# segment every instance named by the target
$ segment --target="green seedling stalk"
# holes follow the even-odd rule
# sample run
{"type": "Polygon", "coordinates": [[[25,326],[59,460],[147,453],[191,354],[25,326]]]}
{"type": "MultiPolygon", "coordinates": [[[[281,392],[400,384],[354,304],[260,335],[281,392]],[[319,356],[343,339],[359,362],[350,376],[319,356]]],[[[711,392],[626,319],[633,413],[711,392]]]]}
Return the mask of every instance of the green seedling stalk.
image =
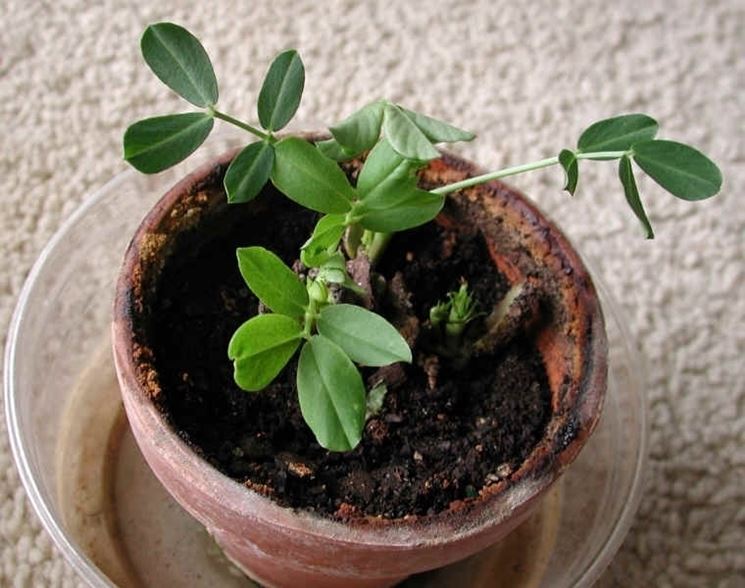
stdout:
{"type": "MultiPolygon", "coordinates": [[[[439,187],[430,191],[431,193],[442,195],[451,193],[458,190],[482,184],[492,180],[498,179],[552,166],[560,164],[557,156],[525,164],[506,168],[477,176],[461,181],[439,187]]],[[[601,160],[618,159],[631,153],[631,151],[610,151],[606,152],[584,153],[576,153],[576,159],[601,160]]]]}
{"type": "Polygon", "coordinates": [[[394,233],[371,232],[371,236],[366,251],[372,265],[374,265],[381,257],[388,245],[394,233]]]}
{"type": "Polygon", "coordinates": [[[221,112],[211,107],[206,111],[216,118],[225,121],[254,135],[261,139],[272,143],[276,142],[276,138],[271,133],[267,134],[256,128],[227,114],[221,112]]]}
{"type": "Polygon", "coordinates": [[[344,238],[344,247],[347,254],[350,259],[356,258],[358,254],[360,245],[365,231],[359,223],[353,223],[348,226],[344,238]]]}
{"type": "Polygon", "coordinates": [[[468,290],[467,283],[463,282],[458,290],[449,292],[446,300],[439,303],[432,307],[429,314],[432,326],[439,334],[440,342],[440,350],[442,354],[452,358],[468,356],[470,349],[464,349],[463,335],[468,324],[481,314],[476,312],[475,302],[468,290]]]}
{"type": "Polygon", "coordinates": [[[308,340],[312,336],[316,322],[318,318],[320,309],[325,305],[329,303],[330,295],[327,287],[321,280],[309,280],[307,287],[309,300],[308,306],[304,316],[304,326],[303,337],[308,340]]]}
{"type": "Polygon", "coordinates": [[[460,320],[455,321],[449,320],[445,326],[445,331],[446,337],[449,342],[460,343],[460,339],[462,335],[466,325],[466,321],[460,320]]]}

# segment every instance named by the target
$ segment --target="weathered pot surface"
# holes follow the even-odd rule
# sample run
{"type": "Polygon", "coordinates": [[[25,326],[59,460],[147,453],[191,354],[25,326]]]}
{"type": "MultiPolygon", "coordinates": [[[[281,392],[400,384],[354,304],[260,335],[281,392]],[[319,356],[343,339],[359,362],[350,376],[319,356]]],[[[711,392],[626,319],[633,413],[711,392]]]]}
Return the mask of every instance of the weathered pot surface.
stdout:
{"type": "MultiPolygon", "coordinates": [[[[128,249],[116,291],[113,338],[116,369],[129,422],[142,453],[158,478],[179,503],[205,526],[225,551],[246,573],[267,586],[342,587],[387,587],[414,573],[442,566],[469,556],[504,537],[527,517],[536,503],[578,453],[599,420],[607,379],[607,342],[600,303],[584,264],[561,232],[518,192],[498,182],[468,189],[449,198],[447,222],[455,222],[466,213],[477,218],[495,264],[512,284],[529,277],[541,290],[550,320],[544,322],[536,341],[544,362],[550,387],[552,415],[542,439],[511,477],[483,488],[478,497],[452,504],[450,509],[435,515],[391,520],[373,519],[348,524],[285,507],[223,475],[200,457],[171,428],[153,399],[158,395],[158,378],[148,349],[136,338],[147,300],[177,234],[226,203],[219,190],[208,188],[235,155],[235,150],[193,172],[170,190],[155,206],[138,229],[128,249]]],[[[474,166],[458,158],[446,155],[430,164],[421,178],[429,184],[450,183],[478,173],[474,166]]],[[[262,206],[261,197],[246,206],[262,206]]]]}

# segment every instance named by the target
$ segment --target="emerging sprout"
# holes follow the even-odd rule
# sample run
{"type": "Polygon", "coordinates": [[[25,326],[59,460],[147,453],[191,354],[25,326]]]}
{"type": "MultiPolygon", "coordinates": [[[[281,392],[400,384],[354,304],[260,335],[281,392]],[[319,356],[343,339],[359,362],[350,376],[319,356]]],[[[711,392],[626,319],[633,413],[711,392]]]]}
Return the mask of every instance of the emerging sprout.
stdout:
{"type": "Polygon", "coordinates": [[[464,280],[457,291],[448,292],[447,300],[440,302],[430,310],[430,321],[434,327],[440,327],[444,326],[445,335],[449,338],[459,339],[468,323],[478,316],[476,309],[476,304],[468,290],[468,285],[464,280]]]}

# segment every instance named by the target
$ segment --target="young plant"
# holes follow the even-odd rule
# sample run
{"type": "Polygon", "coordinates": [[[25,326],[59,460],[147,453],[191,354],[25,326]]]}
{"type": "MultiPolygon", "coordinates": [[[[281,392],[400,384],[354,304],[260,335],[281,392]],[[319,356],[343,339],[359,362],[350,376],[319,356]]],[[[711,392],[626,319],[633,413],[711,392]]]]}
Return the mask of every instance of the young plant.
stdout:
{"type": "MultiPolygon", "coordinates": [[[[124,159],[143,173],[157,173],[185,159],[205,141],[217,118],[240,128],[256,137],[232,160],[223,182],[230,203],[246,203],[257,196],[268,180],[295,203],[323,214],[297,256],[307,269],[304,280],[274,254],[260,246],[238,249],[239,271],[254,294],[272,312],[255,316],[240,326],[229,343],[228,356],[234,363],[235,382],[246,391],[258,391],[269,385],[300,348],[297,373],[298,397],[303,416],[322,446],[337,451],[353,449],[359,442],[366,417],[380,408],[386,387],[378,385],[367,395],[357,365],[384,366],[394,362],[413,360],[410,348],[395,328],[383,317],[359,305],[340,301],[345,296],[372,307],[369,284],[351,279],[349,267],[373,266],[388,245],[392,234],[432,221],[443,207],[447,194],[496,179],[560,164],[566,174],[565,190],[575,194],[581,160],[616,160],[626,200],[651,239],[654,235],[637,190],[633,163],[674,196],[691,201],[708,198],[719,191],[723,177],[715,164],[699,151],[685,144],[657,139],[658,122],[644,114],[629,114],[599,121],[582,132],[575,149],[563,149],[555,157],[503,169],[425,191],[417,185],[416,171],[440,155],[436,144],[472,140],[474,134],[383,99],[372,101],[330,129],[331,138],[314,144],[300,137],[276,135],[290,122],[299,107],[305,80],[304,64],[295,50],[282,51],[271,63],[257,98],[258,127],[217,110],[218,86],[212,65],[201,43],[184,28],[168,22],[149,26],[140,39],[145,62],[168,87],[201,110],[146,119],[131,125],[124,134],[124,159]],[[337,162],[367,155],[354,186],[337,162]]],[[[467,323],[474,319],[475,305],[464,283],[441,307],[435,307],[432,319],[444,325],[445,336],[460,338],[467,323]]]]}
{"type": "Polygon", "coordinates": [[[430,309],[429,320],[442,342],[442,349],[447,353],[453,354],[458,351],[462,343],[463,334],[467,325],[479,316],[476,307],[476,303],[468,289],[468,285],[464,280],[457,291],[448,292],[447,299],[438,303],[430,309]]]}
{"type": "Polygon", "coordinates": [[[321,274],[305,283],[273,253],[261,247],[246,247],[237,250],[239,267],[242,275],[251,290],[272,313],[258,315],[241,325],[230,340],[228,355],[233,361],[235,380],[240,387],[248,391],[259,391],[272,382],[302,344],[297,372],[297,385],[301,413],[323,447],[338,451],[351,450],[359,443],[367,409],[366,393],[361,376],[354,363],[370,366],[383,366],[400,361],[411,361],[411,351],[397,330],[382,317],[359,306],[347,304],[334,304],[330,295],[330,280],[323,278],[321,274]]]}

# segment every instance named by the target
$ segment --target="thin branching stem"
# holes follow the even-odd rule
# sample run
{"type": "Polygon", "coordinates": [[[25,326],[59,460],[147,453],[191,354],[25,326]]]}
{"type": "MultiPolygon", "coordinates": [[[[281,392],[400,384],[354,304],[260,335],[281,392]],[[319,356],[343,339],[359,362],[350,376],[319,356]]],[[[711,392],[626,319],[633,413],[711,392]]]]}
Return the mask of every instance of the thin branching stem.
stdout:
{"type": "MultiPolygon", "coordinates": [[[[447,185],[431,190],[432,193],[442,195],[451,193],[458,190],[482,184],[492,180],[498,179],[534,170],[549,167],[560,163],[557,156],[521,165],[510,167],[480,175],[447,185]]],[[[627,151],[609,151],[608,152],[580,153],[576,154],[577,159],[587,159],[596,160],[617,159],[627,154],[627,151]]]]}
{"type": "Polygon", "coordinates": [[[250,125],[232,117],[213,108],[211,112],[214,117],[234,125],[255,135],[263,140],[269,141],[273,141],[274,137],[250,125]]]}

